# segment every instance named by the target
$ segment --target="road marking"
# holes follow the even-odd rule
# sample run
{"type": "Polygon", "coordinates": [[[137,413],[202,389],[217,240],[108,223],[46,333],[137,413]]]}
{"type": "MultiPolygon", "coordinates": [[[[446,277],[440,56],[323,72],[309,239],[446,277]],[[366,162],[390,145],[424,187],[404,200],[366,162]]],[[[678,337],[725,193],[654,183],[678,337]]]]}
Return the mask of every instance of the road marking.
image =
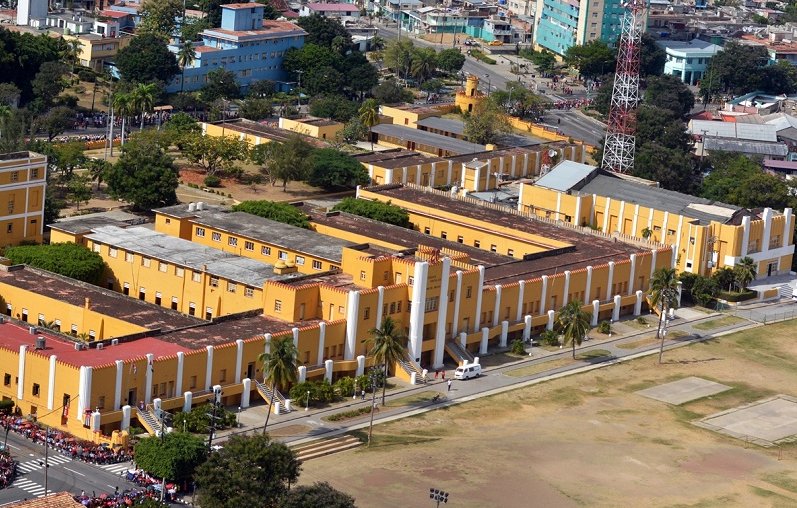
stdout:
{"type": "Polygon", "coordinates": [[[108,487],[113,489],[117,488],[117,487],[110,485],[106,484],[108,487]]]}
{"type": "Polygon", "coordinates": [[[19,450],[20,448],[16,446],[11,444],[7,444],[6,446],[19,450]]]}
{"type": "Polygon", "coordinates": [[[87,476],[84,474],[74,470],[67,467],[64,467],[62,468],[68,471],[72,472],[81,476],[87,476]]]}

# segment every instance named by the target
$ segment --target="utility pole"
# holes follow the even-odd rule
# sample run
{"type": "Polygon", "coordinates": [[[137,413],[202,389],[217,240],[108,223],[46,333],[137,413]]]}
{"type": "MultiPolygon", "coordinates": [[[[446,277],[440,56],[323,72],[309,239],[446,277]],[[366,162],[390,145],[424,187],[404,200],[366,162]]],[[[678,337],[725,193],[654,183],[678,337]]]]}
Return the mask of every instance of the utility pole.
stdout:
{"type": "Polygon", "coordinates": [[[372,401],[370,419],[368,436],[367,447],[370,447],[371,442],[372,438],[372,434],[374,415],[376,408],[375,398],[376,394],[376,374],[374,368],[371,369],[370,376],[372,392],[372,401]]]}
{"type": "Polygon", "coordinates": [[[44,462],[43,467],[44,465],[44,487],[45,491],[44,493],[44,497],[48,497],[48,470],[49,466],[48,461],[48,451],[49,445],[48,447],[50,429],[48,426],[46,429],[44,448],[45,446],[44,462]]]}
{"type": "Polygon", "coordinates": [[[210,422],[208,444],[208,452],[210,453],[212,450],[212,443],[216,428],[216,420],[221,417],[217,417],[216,415],[218,407],[218,402],[214,400],[212,403],[213,408],[211,413],[206,413],[210,418],[210,422]]]}

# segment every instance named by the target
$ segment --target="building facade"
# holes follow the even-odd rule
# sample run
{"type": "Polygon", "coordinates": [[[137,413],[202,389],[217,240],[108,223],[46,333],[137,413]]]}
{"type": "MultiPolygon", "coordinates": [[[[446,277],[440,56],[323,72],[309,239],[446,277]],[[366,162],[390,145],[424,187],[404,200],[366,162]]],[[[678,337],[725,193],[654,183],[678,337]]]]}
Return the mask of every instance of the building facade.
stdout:
{"type": "Polygon", "coordinates": [[[44,219],[44,203],[46,188],[47,157],[33,152],[26,151],[0,154],[0,236],[2,246],[16,245],[23,241],[42,242],[44,219]]]}
{"type": "Polygon", "coordinates": [[[593,40],[599,40],[613,45],[620,34],[622,18],[625,12],[622,1],[614,0],[603,1],[597,0],[537,0],[535,17],[536,25],[533,35],[533,41],[536,48],[549,50],[561,56],[572,46],[582,45],[593,40]]]}
{"type": "Polygon", "coordinates": [[[676,76],[688,85],[696,85],[703,77],[707,71],[710,59],[718,52],[722,50],[720,46],[698,39],[694,39],[690,41],[656,41],[660,46],[665,49],[666,55],[664,74],[676,76]]]}

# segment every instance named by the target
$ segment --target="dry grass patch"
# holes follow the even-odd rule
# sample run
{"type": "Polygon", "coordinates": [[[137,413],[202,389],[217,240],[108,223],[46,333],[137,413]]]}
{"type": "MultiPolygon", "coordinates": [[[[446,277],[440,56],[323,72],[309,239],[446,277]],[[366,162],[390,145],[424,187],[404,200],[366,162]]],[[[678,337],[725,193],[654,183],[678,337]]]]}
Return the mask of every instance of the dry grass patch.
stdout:
{"type": "Polygon", "coordinates": [[[505,372],[506,375],[514,377],[524,377],[559,368],[574,363],[573,359],[558,359],[522,367],[505,372]]]}
{"type": "Polygon", "coordinates": [[[660,341],[654,337],[646,337],[635,341],[615,344],[616,347],[622,349],[635,349],[646,346],[654,344],[660,341]]]}
{"type": "Polygon", "coordinates": [[[693,324],[693,328],[700,330],[710,330],[723,327],[729,326],[740,323],[746,321],[739,317],[731,315],[727,315],[719,318],[701,322],[694,325],[693,324]]]}

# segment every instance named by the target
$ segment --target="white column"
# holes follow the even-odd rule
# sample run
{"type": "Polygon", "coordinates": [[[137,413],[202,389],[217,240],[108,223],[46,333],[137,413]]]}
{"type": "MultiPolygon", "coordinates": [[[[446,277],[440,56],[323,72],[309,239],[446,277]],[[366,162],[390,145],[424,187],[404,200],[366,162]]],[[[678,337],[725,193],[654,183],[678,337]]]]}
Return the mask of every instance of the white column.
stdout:
{"type": "Polygon", "coordinates": [[[575,215],[573,219],[573,224],[580,226],[582,221],[581,220],[582,197],[581,195],[580,195],[576,197],[576,202],[575,215]]]}
{"type": "Polygon", "coordinates": [[[184,352],[178,352],[176,356],[177,356],[177,371],[175,385],[175,390],[174,392],[175,396],[183,391],[184,360],[184,352]]]}
{"type": "Polygon", "coordinates": [[[460,345],[464,348],[468,347],[467,346],[467,333],[465,332],[461,332],[459,336],[460,341],[460,345]]]}
{"type": "Polygon", "coordinates": [[[241,408],[247,408],[250,406],[251,388],[251,380],[248,378],[243,378],[242,383],[241,408]]]}
{"type": "MultiPolygon", "coordinates": [[[[55,381],[56,375],[57,355],[50,355],[49,360],[48,392],[47,406],[48,410],[54,410],[55,381]]],[[[114,409],[118,409],[118,405],[114,404],[114,409]]]]}
{"type": "Polygon", "coordinates": [[[631,235],[635,237],[637,236],[637,229],[639,214],[639,210],[640,206],[641,205],[637,204],[634,207],[633,217],[632,224],[632,228],[631,235]]]}
{"type": "Polygon", "coordinates": [[[114,410],[118,410],[121,406],[122,398],[122,387],[123,381],[124,361],[120,360],[116,360],[115,365],[116,369],[115,376],[114,405],[113,406],[114,410]]]}
{"type": "Polygon", "coordinates": [[[633,295],[636,278],[636,254],[630,254],[630,267],[629,274],[628,295],[633,295]]]}
{"type": "MultiPolygon", "coordinates": [[[[92,377],[92,367],[85,366],[81,366],[79,372],[78,402],[77,407],[77,411],[75,415],[76,418],[82,420],[85,410],[90,408],[90,404],[92,377]]],[[[20,377],[20,382],[22,381],[22,377],[20,377]]]]}
{"type": "Polygon", "coordinates": [[[452,318],[452,336],[456,336],[458,332],[459,316],[461,296],[463,273],[460,269],[456,273],[456,286],[455,291],[454,306],[452,318]]]}
{"type": "Polygon", "coordinates": [[[611,260],[608,264],[608,276],[607,280],[606,299],[608,300],[612,298],[612,291],[613,279],[615,263],[611,260]]]}
{"type": "Polygon", "coordinates": [[[613,311],[612,318],[615,322],[619,320],[620,312],[622,301],[622,297],[619,295],[615,295],[614,298],[614,306],[613,311]]]}
{"type": "Polygon", "coordinates": [[[326,327],[326,322],[320,322],[318,336],[319,334],[318,345],[318,349],[316,365],[321,365],[324,361],[325,335],[326,327]]]}
{"type": "Polygon", "coordinates": [[[324,379],[331,383],[332,382],[333,368],[333,364],[334,364],[333,360],[327,360],[324,362],[325,370],[324,379]]]}
{"type": "Polygon", "coordinates": [[[670,244],[668,243],[671,243],[666,240],[667,236],[668,225],[669,219],[669,212],[665,210],[662,223],[661,238],[661,243],[670,244]]]}
{"type": "Polygon", "coordinates": [[[761,252],[769,250],[773,212],[771,208],[765,207],[763,212],[764,228],[761,245],[761,252]]]}
{"type": "Polygon", "coordinates": [[[307,367],[302,365],[297,368],[298,383],[302,383],[306,381],[307,367]]]}
{"type": "Polygon", "coordinates": [[[157,418],[160,418],[162,406],[162,402],[161,398],[154,398],[152,402],[154,412],[157,418]]]}
{"type": "Polygon", "coordinates": [[[532,316],[527,314],[524,318],[523,340],[525,341],[529,340],[531,336],[532,322],[532,316]]]}
{"type": "Polygon", "coordinates": [[[294,327],[291,329],[292,333],[292,339],[294,347],[298,351],[299,334],[299,330],[298,327],[294,327]]]}
{"type": "Polygon", "coordinates": [[[497,326],[499,319],[501,304],[502,287],[500,284],[495,286],[495,299],[493,313],[493,320],[491,326],[497,326]]]}
{"type": "Polygon", "coordinates": [[[749,245],[750,227],[750,216],[746,216],[742,218],[743,233],[740,257],[745,257],[747,254],[749,245]]]}
{"type": "Polygon", "coordinates": [[[377,328],[381,327],[383,318],[384,293],[385,289],[384,286],[377,286],[378,299],[377,304],[375,325],[377,328]]]}
{"type": "Polygon", "coordinates": [[[265,333],[267,334],[264,334],[264,353],[269,354],[270,352],[270,345],[272,337],[273,336],[269,333],[265,333]]]}
{"type": "Polygon", "coordinates": [[[511,175],[513,179],[516,175],[516,165],[517,161],[516,159],[516,155],[512,155],[511,161],[512,159],[511,166],[511,175]]]}
{"type": "Polygon", "coordinates": [[[474,327],[473,331],[479,330],[481,324],[482,300],[484,285],[485,267],[481,265],[478,266],[479,274],[479,281],[478,285],[476,289],[477,292],[476,297],[477,298],[476,305],[476,314],[474,317],[474,327]]]}
{"type": "Polygon", "coordinates": [[[101,413],[98,411],[94,411],[91,415],[91,428],[93,432],[99,432],[101,428],[101,413]]]}
{"type": "Polygon", "coordinates": [[[563,299],[562,306],[564,307],[568,302],[569,290],[571,277],[571,273],[568,269],[564,273],[565,278],[564,283],[563,299]]]}
{"type": "Polygon", "coordinates": [[[623,232],[624,221],[625,201],[621,201],[620,203],[620,207],[618,216],[618,220],[617,231],[621,233],[623,232]]]}
{"type": "Polygon", "coordinates": [[[448,162],[447,173],[447,185],[451,185],[452,179],[453,167],[452,169],[453,161],[449,160],[448,162]]]}
{"type": "Polygon", "coordinates": [[[508,332],[509,322],[507,321],[502,321],[501,324],[501,332],[499,346],[503,348],[507,346],[508,332]]]}
{"type": "Polygon", "coordinates": [[[125,431],[130,428],[131,412],[131,408],[132,409],[130,405],[126,405],[121,408],[122,412],[122,419],[120,425],[120,430],[125,431]]]}
{"type": "Polygon", "coordinates": [[[605,233],[610,233],[608,230],[609,226],[610,212],[611,198],[605,198],[604,217],[603,221],[602,230],[605,233]]]}
{"type": "Polygon", "coordinates": [[[523,201],[524,183],[520,183],[519,188],[519,194],[517,207],[517,211],[522,212],[523,210],[523,201]]]}
{"type": "Polygon", "coordinates": [[[154,354],[148,353],[150,354],[146,354],[145,381],[145,394],[144,400],[148,405],[152,400],[152,388],[153,380],[154,358],[154,354]]]}
{"type": "Polygon", "coordinates": [[[184,396],[183,411],[184,412],[190,412],[190,411],[192,407],[192,403],[193,395],[191,391],[187,391],[182,395],[184,396]]]}
{"type": "Polygon", "coordinates": [[[444,363],[444,354],[446,325],[447,321],[448,301],[450,270],[451,261],[449,257],[444,257],[442,261],[440,289],[440,302],[438,310],[438,318],[435,341],[435,347],[433,361],[434,368],[442,367],[444,363]]]}
{"type": "Polygon", "coordinates": [[[547,330],[553,330],[555,319],[555,311],[551,310],[550,309],[547,313],[548,319],[546,327],[547,330]]]}
{"type": "MultiPolygon", "coordinates": [[[[474,169],[475,176],[474,181],[474,187],[471,191],[476,192],[480,191],[480,189],[481,167],[478,167],[474,169]]],[[[463,170],[463,182],[464,180],[464,172],[463,170]]],[[[488,174],[488,181],[489,179],[489,172],[488,174]]]]}
{"type": "Polygon", "coordinates": [[[657,252],[659,252],[655,249],[651,249],[651,263],[649,277],[649,281],[652,281],[656,268],[657,256],[657,252]]]}
{"type": "Polygon", "coordinates": [[[681,281],[677,281],[677,306],[679,307],[681,306],[681,302],[682,292],[683,288],[682,287],[683,285],[681,281]]]}
{"type": "Polygon", "coordinates": [[[358,377],[364,374],[365,365],[365,361],[366,359],[364,355],[358,355],[356,361],[357,359],[357,365],[356,370],[355,377],[358,377]]]}
{"type": "Polygon", "coordinates": [[[482,334],[479,351],[479,354],[482,355],[486,354],[488,350],[489,328],[483,327],[481,330],[482,334]]]}
{"type": "Polygon", "coordinates": [[[402,168],[402,184],[406,185],[407,184],[408,174],[408,169],[406,166],[402,168]]]}
{"type": "Polygon", "coordinates": [[[235,376],[235,383],[239,383],[242,378],[242,364],[244,343],[242,339],[238,339],[236,342],[236,353],[235,376]]]}
{"type": "Polygon", "coordinates": [[[600,301],[596,299],[592,301],[593,310],[592,317],[591,326],[597,326],[598,324],[600,308],[600,301]]]}
{"type": "Polygon", "coordinates": [[[561,192],[557,192],[557,196],[555,214],[555,220],[561,220],[560,214],[561,206],[561,197],[562,193],[561,192]]]}
{"type": "Polygon", "coordinates": [[[429,182],[427,186],[431,187],[435,187],[436,176],[436,167],[437,163],[434,163],[431,165],[430,178],[429,182]]]}
{"type": "MultiPolygon", "coordinates": [[[[207,353],[206,362],[206,367],[204,389],[206,390],[210,390],[212,383],[212,374],[213,362],[214,346],[206,346],[207,353]]],[[[269,342],[266,344],[270,346],[269,342]]]]}
{"type": "Polygon", "coordinates": [[[785,247],[789,246],[793,230],[791,224],[792,215],[793,211],[792,208],[785,208],[783,213],[784,217],[784,224],[782,236],[782,246],[785,247]]]}
{"type": "Polygon", "coordinates": [[[420,186],[422,183],[422,176],[421,165],[416,165],[416,185],[420,186]]]}
{"type": "Polygon", "coordinates": [[[386,184],[395,183],[393,182],[394,174],[394,170],[392,169],[385,169],[385,176],[384,183],[386,184]]]}
{"type": "Polygon", "coordinates": [[[548,275],[542,275],[541,280],[542,278],[542,284],[540,306],[540,312],[542,316],[546,313],[548,304],[547,301],[548,275]]]}
{"type": "MultiPolygon", "coordinates": [[[[26,353],[28,346],[23,344],[19,349],[18,374],[17,373],[18,380],[17,395],[17,399],[21,401],[24,399],[25,369],[26,363],[26,353]]],[[[79,417],[82,418],[82,412],[79,417]]]]}
{"type": "Polygon", "coordinates": [[[525,294],[525,281],[521,280],[518,284],[518,296],[516,312],[515,317],[515,321],[518,322],[521,320],[523,307],[523,302],[525,294]]]}
{"type": "Polygon", "coordinates": [[[359,317],[359,312],[360,292],[356,290],[352,290],[348,292],[347,303],[346,343],[345,345],[344,360],[353,360],[356,348],[359,317]]]}
{"type": "Polygon", "coordinates": [[[428,272],[429,266],[428,262],[416,262],[414,268],[414,281],[412,289],[412,301],[409,324],[409,349],[410,357],[417,362],[420,361],[423,343],[423,330],[425,311],[425,305],[426,289],[428,281],[428,272]]]}
{"type": "MultiPolygon", "coordinates": [[[[682,230],[684,218],[682,214],[681,216],[680,214],[676,233],[676,239],[675,248],[676,253],[681,251],[680,250],[680,249],[682,230]]],[[[662,242],[665,243],[667,242],[662,242]]],[[[688,250],[688,245],[687,248],[688,250]]]]}
{"type": "Polygon", "coordinates": [[[591,290],[593,271],[593,266],[588,266],[586,270],[585,294],[584,295],[584,305],[588,305],[591,300],[591,290]]]}
{"type": "Polygon", "coordinates": [[[643,298],[643,293],[641,290],[637,290],[639,291],[636,291],[636,300],[634,308],[634,316],[638,316],[641,314],[641,310],[643,298]]]}

